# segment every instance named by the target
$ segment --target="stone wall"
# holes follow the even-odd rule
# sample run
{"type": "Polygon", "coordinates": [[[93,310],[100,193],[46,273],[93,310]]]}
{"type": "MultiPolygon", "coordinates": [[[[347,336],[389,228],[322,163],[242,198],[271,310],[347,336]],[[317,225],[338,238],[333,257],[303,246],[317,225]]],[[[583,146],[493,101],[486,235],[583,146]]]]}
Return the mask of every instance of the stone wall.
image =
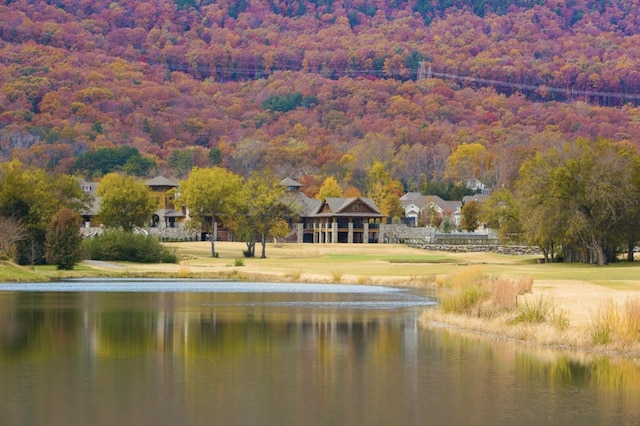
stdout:
{"type": "Polygon", "coordinates": [[[199,232],[191,230],[186,230],[182,228],[144,228],[149,234],[157,237],[162,241],[195,241],[199,240],[199,232]]]}
{"type": "Polygon", "coordinates": [[[421,243],[430,242],[433,237],[435,231],[431,228],[423,227],[412,227],[402,224],[380,224],[380,242],[389,243],[419,244],[421,243]]]}
{"type": "Polygon", "coordinates": [[[516,245],[500,245],[496,244],[480,245],[472,245],[468,244],[462,245],[449,245],[424,243],[422,244],[409,244],[410,246],[427,250],[453,252],[460,253],[483,252],[489,252],[501,254],[518,255],[541,255],[540,250],[536,247],[532,247],[516,245]]]}
{"type": "MultiPolygon", "coordinates": [[[[163,241],[195,241],[199,240],[199,232],[190,230],[186,230],[182,228],[144,228],[144,230],[148,235],[152,235],[163,241]]],[[[85,238],[94,236],[103,232],[103,228],[97,227],[82,227],[80,230],[81,235],[85,238]]]]}
{"type": "MultiPolygon", "coordinates": [[[[397,243],[406,244],[410,246],[427,250],[454,252],[464,253],[471,252],[490,252],[502,254],[523,255],[537,255],[541,254],[540,250],[536,247],[531,247],[519,245],[501,245],[497,243],[497,238],[491,230],[487,230],[487,234],[467,234],[472,236],[485,237],[486,241],[480,241],[476,244],[443,244],[437,242],[436,234],[440,235],[434,228],[422,227],[410,227],[405,225],[385,224],[381,225],[382,241],[386,243],[397,243]]],[[[461,238],[461,241],[469,242],[470,238],[461,238]]],[[[464,237],[466,234],[450,234],[464,237]]]]}

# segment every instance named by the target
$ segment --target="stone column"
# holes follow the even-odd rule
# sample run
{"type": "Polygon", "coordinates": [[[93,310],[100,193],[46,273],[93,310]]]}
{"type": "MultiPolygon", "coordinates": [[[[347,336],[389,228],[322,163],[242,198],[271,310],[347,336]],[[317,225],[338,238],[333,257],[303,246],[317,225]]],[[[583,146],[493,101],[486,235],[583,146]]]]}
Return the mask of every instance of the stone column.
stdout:
{"type": "Polygon", "coordinates": [[[332,243],[337,243],[338,241],[338,225],[337,221],[333,221],[332,224],[332,243]]]}
{"type": "Polygon", "coordinates": [[[297,223],[296,226],[297,237],[297,241],[298,243],[302,243],[304,242],[303,237],[304,239],[304,225],[301,223],[297,223]]]}
{"type": "Polygon", "coordinates": [[[329,243],[329,225],[328,221],[323,224],[324,228],[324,243],[329,243]]]}
{"type": "Polygon", "coordinates": [[[319,239],[318,238],[319,236],[317,232],[317,225],[314,221],[313,226],[313,243],[319,243],[319,239]]]}
{"type": "Polygon", "coordinates": [[[352,220],[350,221],[348,225],[348,243],[353,243],[353,229],[354,229],[352,220]]]}
{"type": "Polygon", "coordinates": [[[363,226],[363,243],[369,243],[369,225],[368,223],[364,223],[363,226]]]}

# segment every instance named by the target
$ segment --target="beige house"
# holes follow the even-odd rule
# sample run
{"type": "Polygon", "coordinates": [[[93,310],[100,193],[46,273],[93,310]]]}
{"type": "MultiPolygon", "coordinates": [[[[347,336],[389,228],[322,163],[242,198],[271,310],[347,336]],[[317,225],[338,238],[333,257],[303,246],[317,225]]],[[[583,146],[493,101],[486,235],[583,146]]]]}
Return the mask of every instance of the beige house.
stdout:
{"type": "MultiPolygon", "coordinates": [[[[150,218],[149,228],[181,228],[186,216],[185,210],[175,205],[173,193],[178,186],[177,182],[163,176],[159,176],[144,182],[148,185],[157,204],[157,208],[150,218]]],[[[97,196],[97,189],[98,183],[85,181],[84,179],[79,179],[79,184],[83,192],[89,194],[92,200],[91,205],[85,210],[81,212],[83,219],[83,226],[88,228],[100,226],[96,221],[100,203],[100,197],[97,196]]]]}
{"type": "Polygon", "coordinates": [[[461,219],[461,210],[463,205],[463,201],[447,201],[436,195],[424,195],[418,192],[408,192],[401,197],[400,200],[405,211],[405,215],[412,226],[417,226],[420,215],[428,212],[433,211],[443,218],[448,217],[453,225],[459,226],[461,219]]]}
{"type": "Polygon", "coordinates": [[[178,182],[172,179],[167,178],[163,176],[159,176],[148,180],[146,182],[157,202],[157,209],[152,215],[150,227],[155,228],[181,228],[186,218],[186,210],[180,206],[175,204],[175,191],[178,187],[178,182]]]}

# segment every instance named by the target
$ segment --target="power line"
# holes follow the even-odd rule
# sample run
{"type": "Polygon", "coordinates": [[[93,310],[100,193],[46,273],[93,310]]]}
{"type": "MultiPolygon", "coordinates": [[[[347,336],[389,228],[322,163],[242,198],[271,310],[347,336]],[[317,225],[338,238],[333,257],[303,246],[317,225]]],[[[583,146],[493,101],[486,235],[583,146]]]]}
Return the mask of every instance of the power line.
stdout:
{"type": "Polygon", "coordinates": [[[433,71],[430,63],[421,62],[418,68],[405,69],[401,70],[395,69],[390,70],[370,69],[350,69],[304,70],[300,68],[274,68],[266,70],[258,67],[252,68],[241,68],[217,67],[206,65],[189,66],[181,64],[169,65],[171,71],[186,71],[213,74],[251,76],[267,76],[275,72],[284,72],[288,71],[309,73],[335,77],[372,77],[407,78],[415,75],[417,80],[435,77],[444,79],[468,82],[491,86],[515,89],[525,91],[545,91],[551,93],[561,94],[571,98],[582,96],[588,97],[611,98],[626,100],[640,100],[640,94],[590,90],[581,90],[574,87],[568,88],[555,87],[544,84],[534,84],[520,83],[442,72],[433,71]]]}

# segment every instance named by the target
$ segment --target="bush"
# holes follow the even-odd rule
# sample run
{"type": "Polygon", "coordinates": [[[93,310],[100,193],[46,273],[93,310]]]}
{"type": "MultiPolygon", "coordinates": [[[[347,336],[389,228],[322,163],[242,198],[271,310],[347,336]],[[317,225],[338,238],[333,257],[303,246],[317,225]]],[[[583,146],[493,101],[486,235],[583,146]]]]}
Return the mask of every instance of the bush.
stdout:
{"type": "Polygon", "coordinates": [[[149,236],[128,233],[121,231],[110,231],[83,242],[85,252],[89,258],[95,260],[116,261],[127,261],[143,263],[177,263],[178,260],[175,252],[168,249],[161,245],[157,238],[149,236]]]}
{"type": "Polygon", "coordinates": [[[518,312],[516,317],[514,318],[513,323],[545,323],[553,311],[553,305],[548,298],[538,298],[533,301],[526,300],[518,306],[518,312]]]}

